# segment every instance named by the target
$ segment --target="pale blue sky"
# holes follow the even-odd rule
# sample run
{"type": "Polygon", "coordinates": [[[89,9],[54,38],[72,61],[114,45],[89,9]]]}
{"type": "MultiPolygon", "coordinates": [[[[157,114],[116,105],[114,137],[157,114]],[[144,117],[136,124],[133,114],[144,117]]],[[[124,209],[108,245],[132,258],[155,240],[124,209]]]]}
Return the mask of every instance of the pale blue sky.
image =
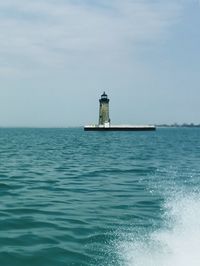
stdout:
{"type": "Polygon", "coordinates": [[[110,114],[112,123],[129,123],[133,124],[187,122],[200,123],[200,73],[200,4],[198,0],[100,0],[91,1],[77,0],[8,0],[0,2],[0,78],[1,82],[0,91],[0,126],[73,126],[94,123],[98,122],[98,100],[101,94],[105,89],[110,99],[110,114]]]}

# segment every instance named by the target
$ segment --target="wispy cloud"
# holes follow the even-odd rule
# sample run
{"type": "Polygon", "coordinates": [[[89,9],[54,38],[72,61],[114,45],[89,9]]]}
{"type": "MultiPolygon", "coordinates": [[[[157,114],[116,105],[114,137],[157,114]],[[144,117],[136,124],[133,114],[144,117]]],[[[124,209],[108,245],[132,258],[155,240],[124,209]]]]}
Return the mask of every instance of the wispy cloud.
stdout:
{"type": "Polygon", "coordinates": [[[78,1],[32,0],[7,0],[0,3],[1,14],[0,19],[0,44],[1,70],[5,62],[13,67],[25,68],[31,65],[43,65],[47,66],[62,65],[76,57],[85,54],[89,56],[100,53],[105,55],[127,51],[139,43],[147,43],[161,39],[165,37],[170,26],[179,19],[181,12],[182,4],[177,1],[151,1],[147,0],[135,1],[127,0],[121,1],[117,0],[107,1],[101,1],[101,6],[97,3],[92,5],[83,1],[78,1]]]}

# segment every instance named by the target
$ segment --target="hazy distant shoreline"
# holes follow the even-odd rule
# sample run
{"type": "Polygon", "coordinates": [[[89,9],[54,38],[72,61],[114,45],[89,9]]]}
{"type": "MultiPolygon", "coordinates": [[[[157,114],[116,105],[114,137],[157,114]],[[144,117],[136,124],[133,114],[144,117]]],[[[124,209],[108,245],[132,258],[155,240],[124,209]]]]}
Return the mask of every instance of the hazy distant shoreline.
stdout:
{"type": "Polygon", "coordinates": [[[180,124],[174,123],[176,124],[157,124],[156,127],[174,127],[172,128],[176,127],[175,128],[180,127],[195,128],[193,127],[198,128],[196,127],[200,128],[200,124],[196,124],[190,123],[191,124],[183,123],[185,124],[180,124]]]}

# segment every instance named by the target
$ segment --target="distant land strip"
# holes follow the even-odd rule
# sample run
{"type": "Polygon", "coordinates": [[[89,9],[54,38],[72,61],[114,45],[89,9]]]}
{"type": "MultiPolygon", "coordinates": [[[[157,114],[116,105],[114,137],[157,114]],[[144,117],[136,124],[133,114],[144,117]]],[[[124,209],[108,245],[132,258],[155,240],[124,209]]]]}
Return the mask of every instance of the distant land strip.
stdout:
{"type": "Polygon", "coordinates": [[[200,124],[188,123],[190,124],[186,123],[181,124],[175,123],[171,124],[157,124],[156,127],[192,127],[190,128],[199,127],[200,129],[200,124]]]}

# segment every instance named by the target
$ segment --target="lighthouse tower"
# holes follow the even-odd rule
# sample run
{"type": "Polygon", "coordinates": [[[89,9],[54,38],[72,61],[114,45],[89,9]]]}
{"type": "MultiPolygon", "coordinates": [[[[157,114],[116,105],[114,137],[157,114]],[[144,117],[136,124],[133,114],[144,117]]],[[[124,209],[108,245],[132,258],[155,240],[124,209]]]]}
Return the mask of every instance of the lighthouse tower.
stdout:
{"type": "Polygon", "coordinates": [[[107,94],[104,92],[101,96],[101,98],[99,100],[100,105],[99,108],[99,125],[103,126],[108,127],[110,126],[109,109],[109,100],[107,94]]]}

